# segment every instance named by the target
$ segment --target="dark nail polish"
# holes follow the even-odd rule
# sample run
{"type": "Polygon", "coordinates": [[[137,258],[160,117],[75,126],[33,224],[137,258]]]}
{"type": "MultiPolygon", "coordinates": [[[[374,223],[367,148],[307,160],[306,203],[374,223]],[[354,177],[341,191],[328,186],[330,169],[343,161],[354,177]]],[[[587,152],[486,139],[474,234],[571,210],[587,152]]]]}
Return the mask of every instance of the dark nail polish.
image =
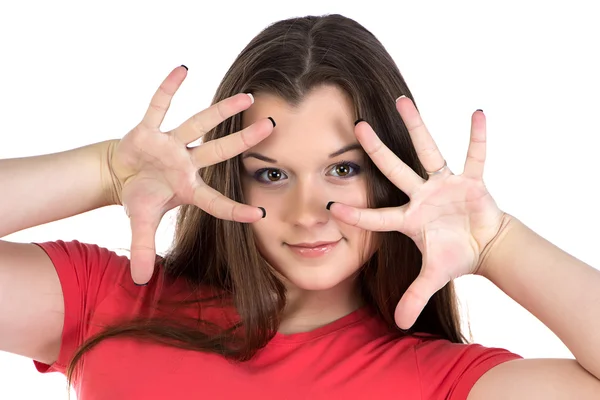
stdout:
{"type": "Polygon", "coordinates": [[[266,212],[265,208],[261,207],[257,207],[262,210],[263,214],[263,217],[261,218],[265,218],[266,216],[266,212]]]}
{"type": "Polygon", "coordinates": [[[331,201],[329,202],[328,203],[326,207],[327,210],[330,210],[331,205],[335,202],[331,201]]]}
{"type": "Polygon", "coordinates": [[[360,118],[356,120],[354,124],[355,126],[362,121],[366,121],[364,119],[360,118]]]}
{"type": "Polygon", "coordinates": [[[479,111],[483,112],[483,110],[482,109],[478,109],[475,111],[479,111]]]}
{"type": "Polygon", "coordinates": [[[147,286],[148,284],[149,283],[140,284],[136,283],[136,282],[133,283],[137,286],[147,286]]]}
{"type": "Polygon", "coordinates": [[[272,117],[268,117],[271,121],[273,125],[274,128],[276,125],[276,124],[273,118],[272,117]]]}
{"type": "Polygon", "coordinates": [[[183,67],[187,70],[189,70],[188,67],[182,64],[181,67],[183,67]]]}

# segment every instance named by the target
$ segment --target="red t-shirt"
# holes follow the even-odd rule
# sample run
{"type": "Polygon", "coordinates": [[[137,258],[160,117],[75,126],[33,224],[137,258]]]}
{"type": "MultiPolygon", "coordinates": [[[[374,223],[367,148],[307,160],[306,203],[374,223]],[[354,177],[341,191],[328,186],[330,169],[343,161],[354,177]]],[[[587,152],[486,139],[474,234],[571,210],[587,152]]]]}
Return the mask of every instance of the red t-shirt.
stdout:
{"type": "MultiPolygon", "coordinates": [[[[120,338],[106,339],[86,354],[75,387],[79,400],[165,399],[465,399],[474,384],[486,371],[503,362],[521,357],[503,349],[488,348],[475,344],[454,344],[444,340],[426,340],[409,337],[397,338],[390,335],[385,326],[368,308],[364,307],[329,324],[309,332],[286,335],[278,333],[250,362],[234,363],[219,355],[185,350],[152,343],[120,338]]],[[[102,326],[115,318],[136,316],[146,303],[152,302],[161,287],[160,274],[155,274],[148,286],[138,287],[132,281],[127,257],[96,245],[74,241],[60,241],[37,244],[45,250],[55,265],[64,292],[65,316],[60,353],[57,361],[50,366],[34,360],[36,368],[43,373],[56,371],[64,374],[67,364],[76,348],[88,337],[102,330],[102,326]]]]}

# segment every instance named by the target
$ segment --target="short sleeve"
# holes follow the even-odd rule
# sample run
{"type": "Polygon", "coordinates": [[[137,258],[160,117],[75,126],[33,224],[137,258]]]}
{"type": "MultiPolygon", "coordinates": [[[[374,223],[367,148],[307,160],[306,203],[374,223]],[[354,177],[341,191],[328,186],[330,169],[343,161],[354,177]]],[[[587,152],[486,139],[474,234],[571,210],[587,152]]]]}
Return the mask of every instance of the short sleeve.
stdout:
{"type": "Polygon", "coordinates": [[[496,366],[507,361],[523,358],[507,350],[500,348],[485,347],[478,344],[460,344],[452,343],[446,340],[429,340],[422,342],[415,348],[418,368],[421,379],[422,399],[432,399],[465,400],[477,380],[486,372],[496,366]]]}
{"type": "Polygon", "coordinates": [[[43,249],[51,260],[57,272],[63,293],[65,313],[64,322],[59,355],[57,361],[50,365],[34,360],[35,366],[40,373],[55,372],[65,373],[67,366],[75,351],[83,342],[90,318],[96,306],[100,303],[122,278],[122,274],[129,273],[129,261],[127,257],[118,255],[112,251],[93,244],[82,243],[76,240],[67,242],[60,240],[52,242],[34,243],[43,249]]]}

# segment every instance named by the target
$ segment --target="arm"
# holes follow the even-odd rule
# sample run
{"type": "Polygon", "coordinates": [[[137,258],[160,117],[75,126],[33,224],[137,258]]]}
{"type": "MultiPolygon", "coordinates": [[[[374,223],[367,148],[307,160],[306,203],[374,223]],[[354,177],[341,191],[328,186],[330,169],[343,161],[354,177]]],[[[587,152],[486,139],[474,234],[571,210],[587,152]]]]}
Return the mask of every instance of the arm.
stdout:
{"type": "MultiPolygon", "coordinates": [[[[110,141],[59,153],[15,159],[0,160],[0,187],[4,188],[0,201],[0,237],[31,227],[64,218],[107,205],[111,204],[111,189],[105,189],[109,179],[106,162],[110,141]]],[[[47,254],[37,245],[29,243],[14,243],[0,240],[0,350],[25,356],[51,365],[59,354],[64,318],[63,294],[56,270],[47,254]]]]}
{"type": "MultiPolygon", "coordinates": [[[[165,212],[182,204],[196,205],[217,218],[249,223],[264,218],[264,209],[233,201],[203,183],[198,174],[199,169],[238,155],[264,139],[273,132],[273,120],[265,118],[231,135],[188,149],[185,145],[199,139],[205,132],[251,106],[254,97],[240,93],[225,99],[196,114],[172,131],[162,132],[160,128],[173,96],[185,78],[188,69],[182,66],[173,69],[156,92],[142,121],[120,140],[111,140],[59,153],[18,159],[0,160],[0,185],[6,191],[0,199],[0,237],[31,227],[69,217],[104,206],[124,203],[128,208],[132,232],[131,261],[129,265],[133,273],[137,265],[137,282],[148,282],[154,271],[156,230],[165,212]]],[[[35,244],[15,243],[0,240],[0,349],[51,364],[58,356],[64,320],[64,297],[58,275],[48,255],[35,244]]]]}
{"type": "Polygon", "coordinates": [[[330,206],[331,215],[343,222],[369,231],[398,231],[413,239],[424,257],[421,271],[402,296],[395,311],[395,321],[400,328],[406,329],[412,326],[432,295],[442,288],[452,279],[468,274],[477,273],[484,276],[546,324],[567,345],[577,360],[521,360],[509,361],[492,368],[482,376],[472,389],[468,399],[583,399],[600,398],[600,272],[562,251],[536,234],[515,218],[501,211],[483,183],[483,171],[486,155],[486,117],[480,109],[471,116],[471,136],[463,173],[455,176],[450,170],[411,100],[402,95],[396,102],[396,107],[405,123],[423,167],[430,177],[425,180],[413,170],[382,142],[367,122],[356,124],[355,134],[365,151],[383,174],[412,200],[400,207],[385,207],[380,209],[358,208],[336,203],[330,206]]]}
{"type": "Polygon", "coordinates": [[[591,399],[600,397],[600,272],[565,252],[538,235],[513,216],[507,216],[505,225],[485,255],[478,273],[488,279],[539,319],[559,337],[574,355],[576,360],[557,360],[547,359],[511,361],[491,369],[477,382],[470,394],[469,400],[503,398],[527,399],[532,398],[565,398],[591,399]]]}
{"type": "Polygon", "coordinates": [[[4,188],[0,201],[0,238],[21,230],[66,218],[108,205],[117,204],[116,197],[112,195],[108,162],[108,151],[114,141],[106,141],[58,153],[30,157],[0,160],[0,187],[4,188]]]}

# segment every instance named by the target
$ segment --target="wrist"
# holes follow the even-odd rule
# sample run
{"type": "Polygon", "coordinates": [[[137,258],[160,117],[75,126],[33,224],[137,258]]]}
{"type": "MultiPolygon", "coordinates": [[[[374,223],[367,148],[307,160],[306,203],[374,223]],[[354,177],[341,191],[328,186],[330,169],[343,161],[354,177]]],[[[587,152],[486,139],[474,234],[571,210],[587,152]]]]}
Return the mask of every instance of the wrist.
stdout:
{"type": "Polygon", "coordinates": [[[519,222],[516,218],[509,214],[503,213],[497,233],[494,236],[482,250],[480,254],[478,266],[474,274],[479,275],[491,280],[490,278],[493,274],[493,270],[499,262],[496,261],[503,258],[497,255],[505,251],[503,245],[506,241],[506,238],[519,222]]]}
{"type": "Polygon", "coordinates": [[[122,183],[117,177],[113,168],[112,159],[116,147],[120,140],[118,139],[104,141],[100,144],[101,158],[101,166],[102,190],[105,198],[109,205],[122,205],[122,183]]]}

